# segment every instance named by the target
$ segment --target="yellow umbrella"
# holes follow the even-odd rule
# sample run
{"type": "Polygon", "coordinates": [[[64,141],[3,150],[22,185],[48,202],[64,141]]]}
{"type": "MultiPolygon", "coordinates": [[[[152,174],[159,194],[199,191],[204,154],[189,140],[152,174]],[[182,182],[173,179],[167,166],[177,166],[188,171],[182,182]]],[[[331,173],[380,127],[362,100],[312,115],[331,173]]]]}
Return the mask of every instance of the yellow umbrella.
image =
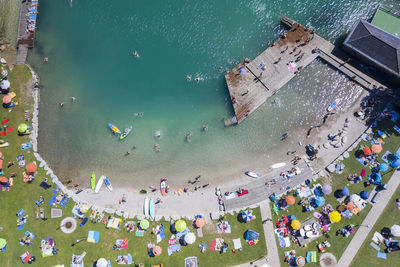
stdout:
{"type": "Polygon", "coordinates": [[[291,224],[291,227],[296,230],[300,229],[301,225],[300,221],[298,220],[293,220],[291,224]]]}
{"type": "Polygon", "coordinates": [[[330,213],[329,216],[330,220],[335,223],[340,222],[341,220],[341,214],[339,212],[335,211],[334,211],[330,213]]]}

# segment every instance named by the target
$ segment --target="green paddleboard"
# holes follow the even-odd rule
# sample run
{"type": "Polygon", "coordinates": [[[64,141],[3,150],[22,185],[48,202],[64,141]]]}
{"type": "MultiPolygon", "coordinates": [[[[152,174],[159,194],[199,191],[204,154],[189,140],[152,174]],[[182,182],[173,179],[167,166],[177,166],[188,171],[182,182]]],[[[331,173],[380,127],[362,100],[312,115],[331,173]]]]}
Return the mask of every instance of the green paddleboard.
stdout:
{"type": "Polygon", "coordinates": [[[93,191],[95,188],[95,174],[96,173],[92,172],[91,179],[91,187],[93,191]]]}

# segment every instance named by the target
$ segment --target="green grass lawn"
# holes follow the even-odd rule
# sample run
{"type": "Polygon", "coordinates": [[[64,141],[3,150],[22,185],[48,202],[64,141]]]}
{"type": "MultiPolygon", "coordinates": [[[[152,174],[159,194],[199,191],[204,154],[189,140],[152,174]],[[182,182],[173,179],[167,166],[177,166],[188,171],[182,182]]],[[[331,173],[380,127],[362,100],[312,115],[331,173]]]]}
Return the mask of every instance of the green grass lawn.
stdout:
{"type": "MultiPolygon", "coordinates": [[[[10,121],[7,125],[16,129],[2,138],[10,144],[8,148],[0,148],[4,158],[3,170],[4,176],[9,177],[13,171],[18,174],[14,179],[14,185],[9,192],[0,191],[0,225],[3,229],[0,233],[0,238],[5,238],[8,242],[7,251],[0,254],[0,266],[17,266],[22,265],[18,257],[26,251],[32,252],[36,259],[35,266],[52,266],[58,264],[69,266],[72,254],[80,254],[86,250],[85,266],[89,266],[100,257],[106,258],[116,265],[115,260],[118,255],[131,254],[135,263],[145,263],[145,266],[162,263],[166,266],[184,266],[184,257],[197,256],[199,264],[203,266],[229,266],[258,259],[267,254],[261,219],[260,208],[252,209],[257,219],[247,224],[238,222],[237,214],[225,216],[232,226],[232,233],[220,235],[216,231],[216,221],[206,225],[203,230],[204,238],[198,238],[194,244],[186,247],[182,247],[181,252],[175,253],[171,256],[167,255],[168,239],[171,235],[169,222],[161,222],[166,230],[166,239],[159,243],[163,250],[162,256],[151,258],[147,255],[147,243],[155,243],[157,238],[148,231],[143,237],[136,237],[134,233],[127,233],[122,224],[119,230],[108,229],[102,224],[93,224],[89,222],[83,227],[78,226],[74,233],[67,235],[56,229],[65,216],[72,216],[72,208],[74,204],[71,199],[63,210],[63,217],[58,219],[34,220],[37,207],[35,203],[41,195],[46,199],[43,205],[46,217],[50,217],[50,207],[47,202],[52,197],[51,189],[45,190],[38,185],[46,176],[45,171],[39,168],[35,181],[31,184],[23,183],[22,178],[23,169],[19,169],[17,164],[7,169],[7,162],[16,160],[16,156],[23,154],[27,164],[33,161],[34,157],[31,149],[22,151],[19,144],[29,141],[28,136],[18,137],[16,131],[18,125],[24,121],[24,109],[31,109],[33,103],[31,99],[20,99],[31,76],[29,70],[26,66],[16,66],[8,75],[13,89],[17,94],[16,100],[21,104],[12,109],[12,113],[1,107],[1,121],[9,117],[10,121]],[[206,251],[203,255],[197,246],[203,241],[207,243],[209,248],[210,241],[216,238],[222,238],[229,244],[228,253],[223,253],[206,251]],[[40,251],[40,240],[47,237],[53,237],[59,250],[58,254],[52,257],[42,258],[40,251]],[[94,244],[84,241],[72,247],[72,243],[81,238],[87,237],[89,230],[95,230],[100,232],[100,240],[98,244],[94,244]],[[248,228],[260,233],[260,239],[257,245],[249,246],[244,240],[243,235],[248,228]],[[22,207],[29,216],[28,221],[22,231],[17,230],[17,218],[15,214],[22,207]],[[19,244],[19,239],[23,237],[26,229],[36,235],[33,246],[27,247],[19,244]],[[116,240],[122,238],[129,238],[129,246],[128,250],[114,251],[112,248],[116,240]],[[241,237],[243,250],[235,254],[231,252],[233,248],[232,239],[241,237]]],[[[193,227],[189,226],[190,231],[194,231],[193,227]]],[[[191,226],[191,221],[186,223],[191,226]]]]}
{"type": "MultiPolygon", "coordinates": [[[[280,248],[278,243],[279,256],[283,267],[288,264],[284,262],[284,252],[294,249],[296,252],[296,256],[306,256],[306,251],[318,251],[317,244],[327,240],[331,244],[331,248],[326,248],[326,251],[335,255],[338,260],[350,242],[354,234],[350,235],[349,237],[337,236],[335,234],[337,230],[349,224],[360,225],[368,213],[371,208],[370,204],[360,212],[358,216],[353,215],[350,219],[344,218],[338,223],[331,224],[330,238],[323,236],[307,244],[307,247],[301,247],[291,242],[291,246],[287,248],[280,248]]],[[[363,190],[371,192],[374,186],[364,187],[363,182],[356,184],[350,184],[346,178],[349,174],[359,174],[364,167],[366,171],[365,179],[371,173],[371,169],[360,164],[355,158],[356,149],[350,152],[350,157],[344,160],[345,168],[343,174],[332,174],[332,178],[329,182],[326,178],[316,181],[322,185],[328,181],[331,185],[333,190],[332,194],[325,196],[326,202],[331,204],[335,210],[340,203],[335,198],[333,193],[337,190],[341,190],[345,185],[350,189],[350,195],[354,193],[358,194],[363,190]]],[[[390,138],[384,138],[385,143],[382,151],[379,155],[378,161],[382,163],[381,156],[388,150],[395,154],[400,145],[400,136],[394,134],[392,130],[393,124],[390,120],[386,119],[379,123],[377,129],[383,129],[392,134],[390,138]]],[[[302,212],[302,206],[295,204],[287,209],[287,211],[280,211],[278,216],[273,214],[274,223],[283,215],[295,215],[297,219],[303,222],[308,218],[312,217],[312,212],[302,212]]],[[[393,169],[391,169],[382,175],[382,182],[386,183],[393,173],[393,169]]],[[[358,145],[371,145],[363,141],[358,145]]],[[[310,264],[306,266],[319,266],[319,264],[310,264]]],[[[296,203],[301,199],[296,196],[296,203]]],[[[317,211],[322,210],[319,207],[317,211]]],[[[382,218],[385,218],[383,214],[382,218]]]]}
{"type": "MultiPolygon", "coordinates": [[[[377,253],[378,252],[369,245],[372,239],[374,232],[379,232],[385,227],[389,228],[394,224],[400,224],[400,211],[396,207],[396,198],[400,197],[400,187],[398,187],[392,198],[389,202],[387,206],[367,237],[364,243],[353,260],[351,266],[379,266],[384,267],[395,266],[399,264],[400,260],[400,255],[399,251],[387,254],[387,260],[376,257],[377,253]]],[[[385,246],[381,245],[381,252],[384,252],[385,246]]],[[[394,238],[398,240],[400,238],[394,238]]]]}
{"type": "Polygon", "coordinates": [[[18,26],[19,20],[19,16],[21,4],[21,0],[0,0],[0,40],[4,38],[10,41],[11,44],[15,46],[17,41],[18,26]]]}

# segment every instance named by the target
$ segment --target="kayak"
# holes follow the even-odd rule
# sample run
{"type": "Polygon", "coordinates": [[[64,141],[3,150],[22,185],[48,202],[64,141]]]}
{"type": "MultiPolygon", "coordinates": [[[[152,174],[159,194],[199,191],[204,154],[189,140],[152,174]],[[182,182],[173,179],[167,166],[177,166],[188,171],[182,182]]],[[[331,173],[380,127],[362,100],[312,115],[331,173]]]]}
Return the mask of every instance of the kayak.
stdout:
{"type": "Polygon", "coordinates": [[[160,191],[162,196],[164,196],[166,192],[166,181],[165,179],[161,179],[160,184],[160,191]]]}
{"type": "Polygon", "coordinates": [[[285,162],[282,162],[278,163],[270,165],[270,168],[275,169],[275,168],[279,168],[284,166],[287,164],[285,162]]]}
{"type": "Polygon", "coordinates": [[[138,192],[141,194],[147,194],[148,192],[146,189],[142,189],[138,192]]]}
{"type": "Polygon", "coordinates": [[[332,103],[327,109],[328,112],[331,112],[337,105],[338,103],[339,105],[340,99],[336,99],[336,100],[332,102],[332,103]]]}
{"type": "Polygon", "coordinates": [[[103,179],[105,184],[110,191],[114,190],[112,188],[112,186],[108,178],[104,176],[103,175],[103,179]]]}
{"type": "Polygon", "coordinates": [[[262,175],[257,173],[251,172],[247,171],[249,172],[245,172],[246,175],[253,178],[261,178],[262,176],[262,175]]]}
{"type": "Polygon", "coordinates": [[[102,185],[104,180],[103,177],[105,176],[101,176],[97,183],[94,191],[96,192],[94,193],[98,193],[102,185]]]}
{"type": "Polygon", "coordinates": [[[149,213],[149,199],[150,198],[146,197],[144,203],[144,208],[143,206],[144,212],[144,214],[146,218],[148,217],[149,213]]]}
{"type": "Polygon", "coordinates": [[[114,125],[110,123],[108,123],[108,127],[110,128],[113,133],[121,134],[121,131],[114,125]]]}
{"type": "Polygon", "coordinates": [[[92,190],[95,190],[95,174],[96,173],[92,172],[91,179],[91,186],[92,190]]]}
{"type": "Polygon", "coordinates": [[[150,197],[149,206],[149,214],[152,220],[153,218],[154,220],[155,215],[154,217],[155,210],[155,206],[154,206],[155,204],[152,197],[151,199],[150,197]]]}
{"type": "Polygon", "coordinates": [[[120,139],[121,140],[125,138],[131,131],[132,130],[132,126],[128,127],[130,128],[125,129],[125,131],[121,134],[120,139]]]}

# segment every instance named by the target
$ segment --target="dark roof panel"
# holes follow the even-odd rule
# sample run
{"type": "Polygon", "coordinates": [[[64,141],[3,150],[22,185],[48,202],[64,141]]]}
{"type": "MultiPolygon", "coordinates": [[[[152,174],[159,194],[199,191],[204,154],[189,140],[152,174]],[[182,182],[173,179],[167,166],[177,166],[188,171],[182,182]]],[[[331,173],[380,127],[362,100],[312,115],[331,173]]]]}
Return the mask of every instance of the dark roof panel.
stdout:
{"type": "Polygon", "coordinates": [[[397,37],[365,21],[359,20],[354,27],[346,39],[344,45],[361,54],[385,68],[389,69],[399,75],[400,73],[400,38],[397,37]]]}

